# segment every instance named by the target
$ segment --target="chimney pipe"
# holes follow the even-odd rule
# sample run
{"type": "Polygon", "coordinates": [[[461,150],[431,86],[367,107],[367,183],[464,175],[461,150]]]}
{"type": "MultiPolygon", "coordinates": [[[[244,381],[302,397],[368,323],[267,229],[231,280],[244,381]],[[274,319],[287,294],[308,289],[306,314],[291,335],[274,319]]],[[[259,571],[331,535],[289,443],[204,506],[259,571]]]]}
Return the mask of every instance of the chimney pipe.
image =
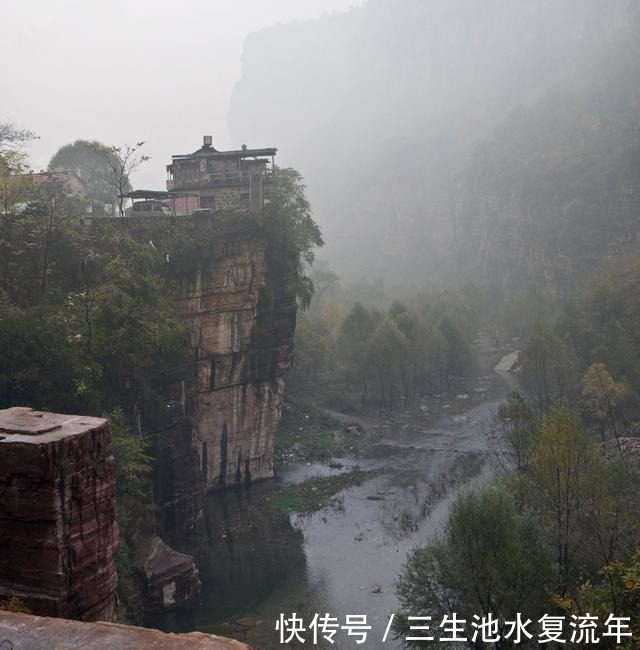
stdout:
{"type": "Polygon", "coordinates": [[[204,135],[203,138],[203,147],[206,148],[211,148],[212,146],[212,136],[210,135],[204,135]]]}

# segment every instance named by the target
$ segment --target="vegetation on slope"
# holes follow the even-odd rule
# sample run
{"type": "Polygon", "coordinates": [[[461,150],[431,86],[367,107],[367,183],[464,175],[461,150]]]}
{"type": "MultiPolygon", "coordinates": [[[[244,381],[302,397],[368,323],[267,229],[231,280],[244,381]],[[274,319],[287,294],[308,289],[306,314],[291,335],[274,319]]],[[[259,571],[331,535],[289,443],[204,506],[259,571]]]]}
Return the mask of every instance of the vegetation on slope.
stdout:
{"type": "Polygon", "coordinates": [[[502,292],[526,288],[529,283],[537,282],[549,292],[564,295],[581,285],[601,259],[612,254],[619,255],[635,248],[638,225],[638,204],[636,199],[640,169],[640,45],[637,6],[630,5],[629,24],[602,50],[594,49],[574,74],[553,86],[538,101],[518,107],[490,136],[483,139],[458,180],[456,191],[456,263],[468,273],[482,273],[484,280],[502,292]]]}
{"type": "MultiPolygon", "coordinates": [[[[141,415],[144,409],[153,408],[159,397],[157,376],[164,370],[191,364],[188,336],[171,290],[175,279],[189,274],[194,264],[193,250],[226,235],[227,221],[179,219],[85,219],[86,202],[68,195],[62,183],[51,181],[38,186],[16,175],[26,170],[26,159],[19,145],[33,135],[2,123],[0,132],[0,409],[16,405],[69,413],[105,414],[110,422],[117,465],[118,516],[122,534],[118,561],[120,578],[125,581],[132,575],[135,535],[152,529],[149,506],[152,502],[148,442],[141,415]]],[[[304,301],[313,289],[304,272],[313,257],[313,248],[323,242],[312,217],[300,175],[293,170],[278,170],[273,201],[266,215],[237,215],[233,228],[245,228],[247,237],[267,235],[270,272],[282,273],[270,282],[291,279],[304,301]]],[[[51,163],[52,170],[72,164],[89,183],[94,200],[108,199],[104,164],[96,157],[94,143],[77,142],[60,150],[51,163]]],[[[294,297],[290,325],[293,330],[296,303],[294,297]]]]}
{"type": "MultiPolygon", "coordinates": [[[[640,518],[640,469],[637,463],[618,455],[604,456],[593,437],[583,429],[576,415],[560,404],[553,406],[535,430],[522,419],[520,432],[528,437],[509,437],[504,452],[512,469],[481,488],[461,494],[452,506],[444,529],[436,540],[412,552],[399,579],[397,591],[404,612],[413,615],[431,615],[436,620],[454,613],[469,621],[474,615],[492,617],[504,635],[506,621],[515,619],[517,612],[536,622],[543,614],[562,615],[607,612],[598,625],[601,636],[608,615],[629,616],[634,636],[640,632],[640,612],[637,598],[638,522],[640,518]]],[[[512,400],[511,409],[502,413],[503,421],[509,425],[514,408],[522,414],[522,404],[512,400]]],[[[396,630],[403,635],[410,629],[407,617],[401,615],[396,630]]],[[[618,647],[611,638],[602,637],[602,647],[618,647]]],[[[513,639],[502,639],[497,647],[512,647],[513,639]]],[[[622,647],[634,647],[632,639],[622,647]]],[[[572,634],[567,622],[566,636],[572,634]]],[[[480,647],[469,640],[470,647],[480,647]]]]}

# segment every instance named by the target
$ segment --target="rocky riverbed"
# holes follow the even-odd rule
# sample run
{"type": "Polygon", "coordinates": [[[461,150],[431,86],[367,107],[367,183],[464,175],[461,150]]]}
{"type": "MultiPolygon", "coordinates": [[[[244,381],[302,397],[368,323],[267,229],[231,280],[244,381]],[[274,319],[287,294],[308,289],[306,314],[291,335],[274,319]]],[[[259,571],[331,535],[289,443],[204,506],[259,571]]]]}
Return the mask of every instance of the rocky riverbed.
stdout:
{"type": "MultiPolygon", "coordinates": [[[[433,538],[445,520],[451,500],[457,491],[489,476],[495,464],[493,454],[493,416],[498,405],[515,383],[509,372],[511,359],[487,356],[476,380],[470,385],[467,395],[443,404],[437,414],[430,413],[422,419],[399,417],[378,423],[385,431],[355,459],[348,457],[321,463],[302,459],[281,466],[278,481],[254,486],[249,490],[210,496],[207,503],[207,529],[199,546],[194,551],[203,581],[203,597],[197,608],[149,622],[171,630],[202,630],[238,638],[259,649],[282,648],[275,626],[280,614],[290,616],[294,611],[309,625],[315,613],[336,616],[342,625],[347,614],[365,614],[370,628],[366,648],[399,648],[401,644],[390,635],[382,642],[389,618],[398,608],[393,586],[410,549],[433,538]],[[355,470],[364,474],[362,480],[341,490],[332,498],[306,514],[287,514],[271,505],[286,486],[306,484],[310,477],[338,477],[355,470]]],[[[344,631],[338,630],[333,648],[361,647],[344,631]]]]}

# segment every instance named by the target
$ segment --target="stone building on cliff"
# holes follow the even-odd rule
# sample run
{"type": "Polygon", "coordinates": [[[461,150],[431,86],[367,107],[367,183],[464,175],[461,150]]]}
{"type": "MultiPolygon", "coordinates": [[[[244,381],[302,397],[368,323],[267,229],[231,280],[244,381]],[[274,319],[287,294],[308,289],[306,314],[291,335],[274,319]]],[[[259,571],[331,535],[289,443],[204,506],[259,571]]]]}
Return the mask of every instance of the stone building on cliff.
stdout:
{"type": "Polygon", "coordinates": [[[169,233],[174,228],[188,232],[188,263],[172,260],[176,273],[167,272],[170,288],[190,337],[192,362],[160,371],[157,390],[166,406],[160,410],[153,405],[143,409],[143,429],[149,433],[153,463],[154,495],[161,514],[161,527],[170,542],[190,532],[202,517],[205,492],[273,477],[273,437],[280,420],[284,389],[284,376],[291,362],[297,309],[297,281],[290,265],[274,265],[269,262],[275,244],[268,228],[268,205],[272,195],[275,148],[216,151],[207,135],[201,148],[191,154],[174,156],[168,168],[167,192],[139,190],[127,195],[136,202],[171,206],[171,215],[156,214],[157,210],[131,210],[130,214],[142,217],[125,221],[134,237],[148,238],[145,226],[152,218],[163,219],[169,233]]]}
{"type": "Polygon", "coordinates": [[[167,190],[173,195],[176,208],[182,207],[178,204],[182,197],[197,196],[200,209],[222,210],[261,209],[269,199],[271,187],[271,173],[277,148],[249,149],[244,144],[240,150],[226,151],[218,151],[212,145],[212,136],[204,136],[202,147],[191,154],[172,156],[172,163],[167,166],[167,190]]]}
{"type": "Polygon", "coordinates": [[[140,209],[161,202],[175,215],[189,216],[198,211],[260,211],[269,201],[272,188],[272,176],[277,148],[248,149],[244,144],[240,150],[218,151],[212,146],[212,136],[204,136],[202,147],[190,154],[172,156],[172,161],[167,167],[167,191],[139,190],[127,194],[125,198],[144,201],[144,206],[139,205],[131,210],[131,214],[140,214],[144,217],[145,209],[140,209]]]}

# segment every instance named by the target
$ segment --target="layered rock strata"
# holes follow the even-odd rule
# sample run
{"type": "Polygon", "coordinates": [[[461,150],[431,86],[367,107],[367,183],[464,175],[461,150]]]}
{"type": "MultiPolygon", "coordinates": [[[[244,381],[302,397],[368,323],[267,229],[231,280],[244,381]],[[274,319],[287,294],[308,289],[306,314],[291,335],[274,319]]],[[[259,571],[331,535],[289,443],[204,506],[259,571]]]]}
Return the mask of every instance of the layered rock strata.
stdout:
{"type": "Polygon", "coordinates": [[[32,613],[88,620],[113,620],[116,612],[116,556],[119,534],[116,518],[115,461],[112,453],[110,432],[106,420],[98,418],[38,412],[25,408],[14,408],[0,411],[0,598],[17,597],[32,613]]]}
{"type": "Polygon", "coordinates": [[[171,279],[178,306],[190,334],[192,357],[179,368],[168,369],[159,381],[166,402],[147,414],[147,430],[153,431],[154,480],[156,500],[162,511],[165,532],[171,537],[187,532],[202,515],[203,494],[208,490],[243,484],[273,476],[273,434],[279,423],[284,386],[284,374],[291,361],[297,308],[295,278],[285,270],[289,266],[270,263],[270,237],[259,216],[241,213],[218,213],[208,218],[193,218],[188,223],[192,238],[180,262],[174,264],[171,279]]]}

